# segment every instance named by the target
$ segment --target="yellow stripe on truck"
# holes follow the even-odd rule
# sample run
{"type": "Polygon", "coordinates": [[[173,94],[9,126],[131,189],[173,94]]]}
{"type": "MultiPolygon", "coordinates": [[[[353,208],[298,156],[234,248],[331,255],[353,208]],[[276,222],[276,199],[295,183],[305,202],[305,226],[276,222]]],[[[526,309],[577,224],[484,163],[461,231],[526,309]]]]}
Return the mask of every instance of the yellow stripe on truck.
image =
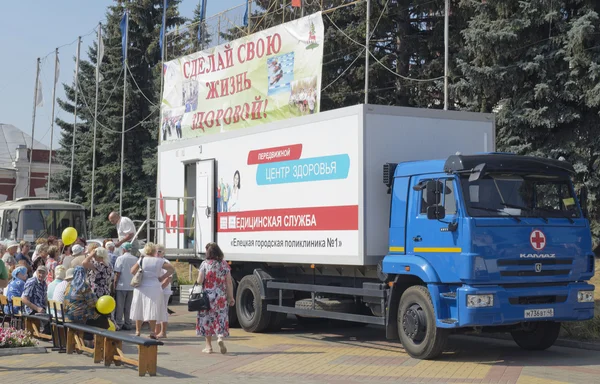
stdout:
{"type": "Polygon", "coordinates": [[[389,251],[392,252],[404,252],[405,250],[405,248],[403,247],[389,247],[389,251]]]}
{"type": "Polygon", "coordinates": [[[462,249],[461,248],[443,247],[415,247],[413,252],[430,253],[461,253],[462,249]]]}

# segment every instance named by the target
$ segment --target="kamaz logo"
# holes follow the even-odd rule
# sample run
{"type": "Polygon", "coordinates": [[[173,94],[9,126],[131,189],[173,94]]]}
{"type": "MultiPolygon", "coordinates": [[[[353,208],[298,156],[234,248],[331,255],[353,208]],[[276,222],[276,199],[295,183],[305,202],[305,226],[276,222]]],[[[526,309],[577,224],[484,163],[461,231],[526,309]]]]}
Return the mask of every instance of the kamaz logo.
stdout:
{"type": "Polygon", "coordinates": [[[520,258],[554,258],[557,256],[554,254],[520,254],[520,258]]]}

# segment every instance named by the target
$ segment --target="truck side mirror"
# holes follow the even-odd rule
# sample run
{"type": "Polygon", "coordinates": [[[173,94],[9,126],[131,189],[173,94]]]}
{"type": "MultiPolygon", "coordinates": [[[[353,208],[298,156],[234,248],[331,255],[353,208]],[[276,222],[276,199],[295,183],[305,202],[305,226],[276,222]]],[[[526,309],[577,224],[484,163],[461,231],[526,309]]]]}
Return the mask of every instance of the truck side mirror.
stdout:
{"type": "Polygon", "coordinates": [[[441,194],[444,189],[444,186],[441,182],[436,180],[437,181],[428,181],[425,186],[426,194],[426,200],[428,204],[435,205],[439,205],[441,201],[441,194]]]}
{"type": "Polygon", "coordinates": [[[445,207],[441,205],[432,205],[427,208],[427,218],[431,220],[440,220],[446,217],[445,208],[445,207]]]}
{"type": "Polygon", "coordinates": [[[579,200],[584,218],[588,218],[588,211],[587,207],[588,199],[588,190],[586,186],[582,186],[579,192],[579,200]]]}

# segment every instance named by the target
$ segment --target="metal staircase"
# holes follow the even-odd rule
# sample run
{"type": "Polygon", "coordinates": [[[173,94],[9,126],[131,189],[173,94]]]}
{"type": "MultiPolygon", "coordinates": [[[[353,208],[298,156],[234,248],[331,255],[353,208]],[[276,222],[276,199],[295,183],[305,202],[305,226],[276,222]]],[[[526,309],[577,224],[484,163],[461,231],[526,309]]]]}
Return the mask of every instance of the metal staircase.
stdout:
{"type": "Polygon", "coordinates": [[[147,198],[147,213],[146,220],[140,225],[135,237],[136,239],[145,228],[147,241],[151,241],[156,244],[161,244],[165,246],[165,259],[183,261],[201,260],[204,255],[197,250],[195,239],[197,234],[196,227],[196,223],[197,211],[195,198],[191,197],[161,197],[159,198],[147,198]],[[176,207],[175,214],[171,215],[166,214],[166,206],[172,207],[176,207]],[[188,209],[191,205],[192,209],[188,209]],[[191,212],[192,217],[189,216],[191,212]]]}

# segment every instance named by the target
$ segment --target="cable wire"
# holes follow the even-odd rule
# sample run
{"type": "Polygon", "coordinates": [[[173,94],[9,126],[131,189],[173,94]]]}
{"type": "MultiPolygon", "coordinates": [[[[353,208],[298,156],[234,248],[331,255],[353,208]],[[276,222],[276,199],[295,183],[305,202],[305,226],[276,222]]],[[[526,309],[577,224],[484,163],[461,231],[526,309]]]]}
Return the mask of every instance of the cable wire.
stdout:
{"type": "Polygon", "coordinates": [[[354,64],[362,55],[362,54],[365,50],[363,49],[361,53],[358,55],[356,57],[344,71],[335,79],[326,86],[320,90],[322,92],[326,89],[333,84],[345,74],[354,64]]]}
{"type": "Polygon", "coordinates": [[[146,96],[137,83],[130,68],[128,63],[126,64],[127,68],[128,72],[129,72],[134,83],[139,91],[142,95],[152,106],[156,107],[156,104],[153,102],[146,96]]]}

